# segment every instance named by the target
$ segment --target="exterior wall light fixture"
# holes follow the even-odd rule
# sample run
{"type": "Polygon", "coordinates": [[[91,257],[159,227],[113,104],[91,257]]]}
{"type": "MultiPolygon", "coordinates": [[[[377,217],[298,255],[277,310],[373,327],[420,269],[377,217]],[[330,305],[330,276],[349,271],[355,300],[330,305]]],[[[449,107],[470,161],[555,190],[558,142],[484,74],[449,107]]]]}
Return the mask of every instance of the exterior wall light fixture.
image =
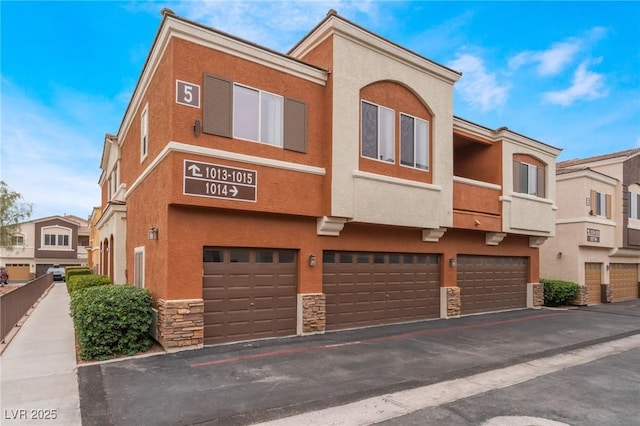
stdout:
{"type": "Polygon", "coordinates": [[[315,267],[316,265],[316,256],[314,254],[310,254],[309,257],[309,266],[311,267],[315,267]]]}
{"type": "Polygon", "coordinates": [[[449,259],[449,261],[450,267],[454,268],[457,267],[457,258],[453,257],[449,259]]]}
{"type": "Polygon", "coordinates": [[[151,240],[158,240],[158,228],[156,227],[150,227],[148,233],[148,239],[151,240]]]}

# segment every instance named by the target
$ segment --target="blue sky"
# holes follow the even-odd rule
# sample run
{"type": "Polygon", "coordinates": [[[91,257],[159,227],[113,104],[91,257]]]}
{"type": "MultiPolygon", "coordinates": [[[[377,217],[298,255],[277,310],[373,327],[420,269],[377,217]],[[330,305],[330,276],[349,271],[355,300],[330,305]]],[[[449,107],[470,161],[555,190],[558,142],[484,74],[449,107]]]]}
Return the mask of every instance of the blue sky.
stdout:
{"type": "Polygon", "coordinates": [[[93,206],[100,205],[99,166],[105,133],[116,133],[161,20],[160,10],[166,6],[180,15],[285,53],[323,18],[329,9],[360,25],[427,58],[464,73],[455,89],[454,115],[491,128],[504,127],[562,149],[560,160],[589,156],[640,147],[640,2],[397,2],[337,1],[259,2],[190,1],[186,2],[16,2],[0,1],[1,101],[0,177],[34,206],[33,218],[66,214],[88,217],[93,206]]]}

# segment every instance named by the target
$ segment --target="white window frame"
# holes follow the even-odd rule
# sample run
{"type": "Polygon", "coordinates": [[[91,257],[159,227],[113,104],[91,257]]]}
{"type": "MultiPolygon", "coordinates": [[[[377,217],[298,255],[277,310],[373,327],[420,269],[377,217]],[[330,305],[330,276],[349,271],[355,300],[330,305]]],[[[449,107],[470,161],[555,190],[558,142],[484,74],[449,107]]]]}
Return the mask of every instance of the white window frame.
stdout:
{"type": "Polygon", "coordinates": [[[24,246],[25,246],[25,234],[20,233],[16,233],[11,235],[10,240],[11,246],[15,247],[24,246]],[[16,242],[14,245],[14,237],[16,240],[16,242]],[[17,241],[17,240],[21,239],[21,241],[17,241]]]}
{"type": "Polygon", "coordinates": [[[399,134],[400,156],[400,166],[428,172],[430,171],[430,159],[431,155],[430,148],[430,122],[422,118],[411,115],[406,113],[400,112],[400,130],[399,134]],[[403,164],[402,157],[402,117],[404,116],[413,119],[413,165],[403,164]],[[425,143],[426,157],[426,163],[425,168],[419,167],[417,165],[417,156],[418,146],[417,142],[418,138],[418,123],[421,122],[426,124],[426,131],[425,135],[426,139],[425,143]]]}
{"type": "Polygon", "coordinates": [[[599,192],[596,191],[596,206],[594,206],[594,212],[596,216],[606,217],[607,211],[606,196],[607,194],[599,192]]]}
{"type": "Polygon", "coordinates": [[[265,91],[242,84],[233,83],[233,120],[232,124],[233,128],[233,138],[259,143],[275,147],[283,148],[284,144],[284,97],[274,93],[265,91]],[[240,115],[236,109],[241,107],[242,102],[239,102],[237,98],[238,95],[237,90],[239,88],[257,92],[257,123],[255,123],[257,134],[257,139],[239,136],[237,131],[236,118],[240,115]],[[263,106],[263,101],[268,97],[272,97],[279,101],[278,104],[280,108],[279,117],[276,116],[274,126],[276,129],[275,141],[269,141],[267,137],[263,134],[263,106]]]}
{"type": "Polygon", "coordinates": [[[70,251],[73,247],[73,240],[72,242],[73,233],[71,229],[69,228],[58,226],[51,226],[49,227],[45,227],[41,229],[41,236],[40,249],[47,250],[66,251],[70,251]],[[62,235],[62,237],[66,236],[68,241],[68,245],[62,245],[58,244],[62,235]],[[52,235],[54,244],[46,244],[46,235],[52,235]]]}
{"type": "Polygon", "coordinates": [[[530,195],[537,196],[538,190],[538,166],[526,163],[522,163],[527,166],[527,194],[530,195]]]}
{"type": "Polygon", "coordinates": [[[145,247],[144,246],[140,247],[134,247],[134,286],[138,288],[145,288],[145,247]]]}
{"type": "Polygon", "coordinates": [[[148,153],[148,146],[149,142],[148,137],[149,119],[148,114],[148,102],[144,108],[141,114],[140,123],[141,134],[140,145],[140,163],[147,157],[148,153]]]}
{"type": "Polygon", "coordinates": [[[640,193],[633,191],[629,191],[630,196],[629,197],[629,203],[630,207],[629,212],[629,218],[631,219],[640,220],[640,193]]]}
{"type": "Polygon", "coordinates": [[[518,167],[518,172],[520,175],[520,187],[516,188],[516,192],[525,194],[533,196],[537,196],[538,190],[538,172],[539,166],[525,162],[519,161],[519,164],[526,166],[527,173],[522,173],[522,168],[518,167]],[[526,191],[523,191],[523,186],[526,185],[526,191]]]}
{"type": "Polygon", "coordinates": [[[361,157],[389,164],[395,164],[396,131],[395,127],[396,123],[396,111],[390,108],[365,100],[361,100],[361,110],[360,114],[361,132],[361,138],[360,153],[361,157]],[[364,143],[363,145],[365,130],[363,116],[364,108],[362,107],[365,103],[377,108],[376,123],[376,143],[377,157],[371,157],[364,154],[364,143]],[[384,136],[382,131],[383,121],[382,119],[383,111],[390,114],[392,118],[390,133],[391,138],[385,142],[389,135],[384,136]],[[384,154],[380,154],[384,151],[388,151],[390,147],[391,151],[391,159],[383,159],[384,154]]]}

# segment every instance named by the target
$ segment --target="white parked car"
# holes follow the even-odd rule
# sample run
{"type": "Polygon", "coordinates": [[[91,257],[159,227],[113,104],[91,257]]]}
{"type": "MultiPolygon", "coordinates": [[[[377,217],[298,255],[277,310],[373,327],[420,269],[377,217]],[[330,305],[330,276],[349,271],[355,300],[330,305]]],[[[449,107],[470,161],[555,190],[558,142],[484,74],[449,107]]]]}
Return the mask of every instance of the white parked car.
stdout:
{"type": "Polygon", "coordinates": [[[48,268],[47,273],[49,273],[53,274],[54,280],[55,281],[64,281],[65,279],[65,268],[58,264],[56,264],[48,268]]]}

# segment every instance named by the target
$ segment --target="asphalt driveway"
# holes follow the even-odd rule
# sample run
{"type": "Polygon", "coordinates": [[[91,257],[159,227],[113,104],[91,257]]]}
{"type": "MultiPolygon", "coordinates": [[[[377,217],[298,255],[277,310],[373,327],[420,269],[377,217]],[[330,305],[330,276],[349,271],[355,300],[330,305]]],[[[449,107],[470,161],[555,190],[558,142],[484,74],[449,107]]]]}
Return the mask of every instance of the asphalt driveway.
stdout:
{"type": "Polygon", "coordinates": [[[343,404],[374,396],[453,379],[640,333],[640,300],[569,310],[523,310],[329,333],[325,335],[276,339],[211,347],[198,350],[82,366],[78,370],[81,408],[83,425],[182,425],[205,424],[241,425],[274,419],[343,404]]]}

